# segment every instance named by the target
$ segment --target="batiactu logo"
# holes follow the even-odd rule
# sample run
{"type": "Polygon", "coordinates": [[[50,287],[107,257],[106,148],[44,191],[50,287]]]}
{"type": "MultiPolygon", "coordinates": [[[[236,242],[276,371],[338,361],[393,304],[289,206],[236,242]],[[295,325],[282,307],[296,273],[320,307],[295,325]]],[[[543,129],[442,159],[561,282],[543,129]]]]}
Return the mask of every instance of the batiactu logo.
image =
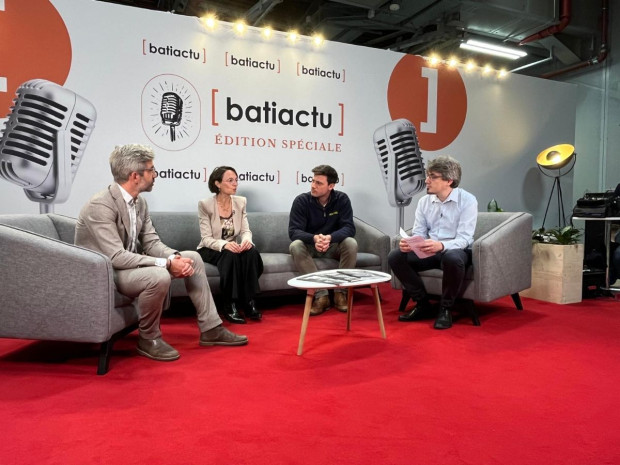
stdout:
{"type": "Polygon", "coordinates": [[[187,80],[180,76],[171,74],[163,74],[154,77],[147,82],[143,89],[141,99],[141,117],[143,130],[153,144],[165,150],[176,151],[184,150],[193,144],[198,138],[201,128],[201,102],[196,88],[187,80]]]}

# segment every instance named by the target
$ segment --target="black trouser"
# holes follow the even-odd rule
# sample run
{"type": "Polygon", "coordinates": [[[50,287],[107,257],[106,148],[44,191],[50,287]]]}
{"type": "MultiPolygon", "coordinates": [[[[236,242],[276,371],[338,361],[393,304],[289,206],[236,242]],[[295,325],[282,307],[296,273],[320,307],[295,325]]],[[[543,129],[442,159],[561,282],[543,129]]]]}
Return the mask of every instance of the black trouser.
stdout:
{"type": "Polygon", "coordinates": [[[425,299],[427,295],[423,282],[417,272],[433,269],[439,269],[443,270],[442,292],[440,306],[451,308],[461,289],[467,268],[471,264],[472,256],[471,249],[452,249],[437,253],[430,257],[423,259],[418,258],[414,252],[403,253],[398,249],[394,249],[389,253],[388,262],[395,275],[401,282],[403,287],[416,302],[425,299]]]}
{"type": "Polygon", "coordinates": [[[260,254],[255,247],[240,253],[234,253],[224,249],[222,252],[203,247],[197,251],[201,256],[204,262],[217,266],[220,278],[220,291],[225,300],[229,301],[236,300],[245,304],[254,298],[260,290],[258,279],[263,272],[263,263],[260,254]]]}

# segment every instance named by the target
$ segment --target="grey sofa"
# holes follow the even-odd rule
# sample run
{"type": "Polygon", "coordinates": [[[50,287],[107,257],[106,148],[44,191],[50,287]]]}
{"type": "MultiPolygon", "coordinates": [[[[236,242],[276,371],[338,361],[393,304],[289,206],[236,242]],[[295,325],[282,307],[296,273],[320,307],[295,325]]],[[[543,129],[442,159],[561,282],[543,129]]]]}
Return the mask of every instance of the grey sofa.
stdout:
{"type": "MultiPolygon", "coordinates": [[[[298,275],[289,252],[288,222],[289,216],[288,212],[271,213],[265,212],[248,212],[248,221],[253,234],[253,242],[261,254],[264,266],[264,272],[259,281],[262,293],[300,292],[287,286],[287,281],[298,275]]],[[[200,234],[197,214],[181,212],[151,212],[151,219],[162,241],[173,248],[180,250],[195,250],[200,240],[200,234]]],[[[387,257],[390,245],[390,237],[358,218],[354,218],[358,247],[357,268],[388,272],[387,257]]],[[[213,294],[219,294],[219,276],[216,266],[206,264],[206,273],[213,294]]],[[[319,270],[337,268],[338,262],[332,259],[314,259],[319,270]]],[[[181,281],[175,279],[172,286],[172,297],[185,295],[185,289],[181,281]]]]}
{"type": "MultiPolygon", "coordinates": [[[[0,278],[3,302],[0,306],[0,337],[9,338],[81,342],[101,344],[97,374],[105,374],[108,370],[112,346],[117,339],[137,328],[138,316],[137,303],[117,292],[114,285],[111,261],[103,254],[73,245],[76,219],[54,214],[24,215],[0,215],[0,278]]],[[[288,253],[288,213],[248,213],[255,244],[261,252],[265,267],[260,283],[262,290],[267,292],[288,291],[287,280],[296,275],[292,260],[288,253]]],[[[164,242],[177,250],[195,249],[199,241],[199,233],[197,213],[155,212],[151,216],[164,242]]],[[[355,219],[359,248],[358,265],[363,268],[386,271],[390,240],[388,236],[359,219],[355,219]]],[[[216,267],[207,266],[208,279],[215,295],[220,291],[216,267]]],[[[185,295],[185,289],[181,280],[173,280],[172,297],[185,295]]],[[[337,267],[336,260],[316,260],[320,269],[337,267]]]]}
{"type": "MultiPolygon", "coordinates": [[[[472,265],[467,271],[460,297],[468,303],[474,325],[480,324],[474,301],[489,302],[509,294],[520,311],[523,307],[518,293],[531,287],[531,273],[532,255],[531,251],[532,215],[522,212],[479,212],[472,248],[472,265]]],[[[429,270],[420,273],[427,291],[431,295],[438,296],[442,294],[442,270],[429,270]]],[[[399,290],[402,286],[394,276],[391,285],[399,290]]],[[[404,292],[401,304],[401,311],[409,298],[404,292]]],[[[393,237],[392,242],[393,248],[398,246],[399,237],[393,237]]]]}

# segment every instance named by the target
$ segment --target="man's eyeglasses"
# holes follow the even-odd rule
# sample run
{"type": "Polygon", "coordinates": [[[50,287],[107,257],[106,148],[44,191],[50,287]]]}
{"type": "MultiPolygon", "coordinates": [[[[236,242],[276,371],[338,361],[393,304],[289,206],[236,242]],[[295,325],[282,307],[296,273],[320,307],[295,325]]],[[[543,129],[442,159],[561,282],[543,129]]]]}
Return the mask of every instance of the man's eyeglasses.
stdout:
{"type": "Polygon", "coordinates": [[[152,172],[150,173],[155,177],[159,176],[156,170],[155,166],[152,166],[154,167],[142,169],[141,172],[142,174],[146,171],[152,172]]]}
{"type": "Polygon", "coordinates": [[[433,175],[429,174],[425,177],[428,179],[434,180],[438,179],[442,179],[444,177],[440,175],[433,175]]]}

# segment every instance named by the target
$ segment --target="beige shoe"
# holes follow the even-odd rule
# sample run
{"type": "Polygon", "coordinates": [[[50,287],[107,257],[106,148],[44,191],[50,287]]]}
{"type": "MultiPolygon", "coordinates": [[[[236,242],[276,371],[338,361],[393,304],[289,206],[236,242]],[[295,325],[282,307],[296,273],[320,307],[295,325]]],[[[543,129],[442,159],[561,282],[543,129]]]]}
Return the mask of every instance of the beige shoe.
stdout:
{"type": "Polygon", "coordinates": [[[172,361],[177,360],[180,356],[179,352],[163,340],[161,337],[156,339],[145,339],[139,336],[137,347],[137,352],[141,355],[157,361],[172,361]]]}
{"type": "Polygon", "coordinates": [[[228,346],[236,346],[245,345],[249,342],[247,336],[243,335],[237,335],[221,325],[201,333],[199,344],[202,346],[221,345],[228,346]]]}
{"type": "Polygon", "coordinates": [[[334,294],[334,305],[338,311],[343,312],[347,312],[348,306],[347,299],[348,295],[346,291],[345,292],[341,292],[335,291],[334,294]]]}
{"type": "Polygon", "coordinates": [[[315,297],[310,310],[310,315],[313,316],[319,315],[326,311],[330,307],[330,303],[329,296],[325,295],[318,298],[315,297]]]}

